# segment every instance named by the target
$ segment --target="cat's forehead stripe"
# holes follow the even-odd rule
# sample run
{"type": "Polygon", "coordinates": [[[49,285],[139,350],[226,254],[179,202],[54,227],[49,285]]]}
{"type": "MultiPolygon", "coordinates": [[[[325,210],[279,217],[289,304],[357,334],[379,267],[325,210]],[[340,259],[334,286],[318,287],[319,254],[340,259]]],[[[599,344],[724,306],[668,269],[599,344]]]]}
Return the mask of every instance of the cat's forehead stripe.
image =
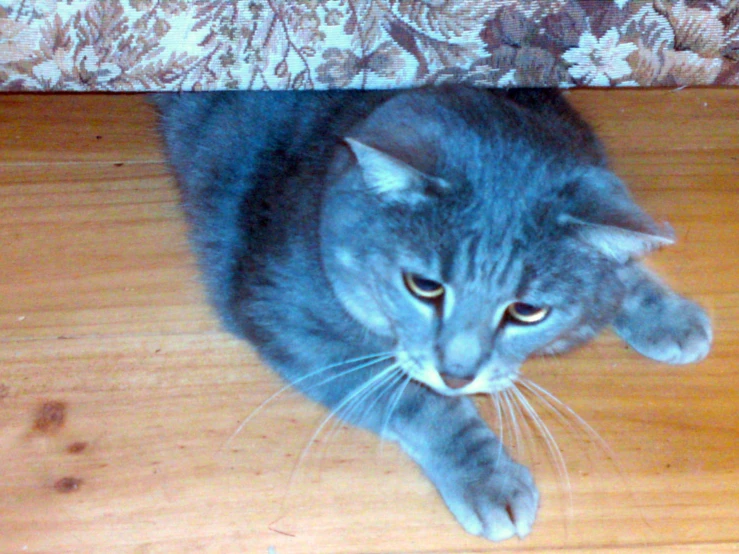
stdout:
{"type": "Polygon", "coordinates": [[[493,236],[488,233],[477,233],[460,241],[457,248],[447,250],[440,253],[440,268],[442,279],[447,282],[458,280],[462,282],[478,282],[486,287],[493,286],[501,289],[511,282],[519,272],[520,267],[518,250],[520,246],[513,236],[506,234],[493,236]]]}
{"type": "Polygon", "coordinates": [[[473,236],[464,243],[462,251],[465,253],[467,262],[466,267],[466,272],[465,276],[468,277],[474,275],[476,264],[476,260],[478,253],[481,240],[480,236],[473,236]]]}

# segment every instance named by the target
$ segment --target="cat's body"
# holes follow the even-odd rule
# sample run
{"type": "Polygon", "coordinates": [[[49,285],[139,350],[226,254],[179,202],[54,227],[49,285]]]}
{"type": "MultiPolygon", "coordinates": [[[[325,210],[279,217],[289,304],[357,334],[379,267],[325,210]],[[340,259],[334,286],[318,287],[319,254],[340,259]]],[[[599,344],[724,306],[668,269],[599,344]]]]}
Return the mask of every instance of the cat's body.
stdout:
{"type": "Polygon", "coordinates": [[[419,463],[467,531],[496,540],[530,532],[539,499],[529,471],[509,458],[465,394],[498,392],[514,385],[521,363],[532,354],[562,351],[590,338],[609,323],[638,351],[665,362],[684,363],[704,358],[711,341],[710,323],[700,308],[665,288],[633,259],[672,239],[632,203],[622,183],[607,170],[604,153],[590,130],[558,95],[550,91],[493,92],[453,87],[400,92],[219,93],[156,97],[163,114],[163,129],[211,299],[229,330],[250,340],[283,377],[348,420],[397,441],[419,463]]]}

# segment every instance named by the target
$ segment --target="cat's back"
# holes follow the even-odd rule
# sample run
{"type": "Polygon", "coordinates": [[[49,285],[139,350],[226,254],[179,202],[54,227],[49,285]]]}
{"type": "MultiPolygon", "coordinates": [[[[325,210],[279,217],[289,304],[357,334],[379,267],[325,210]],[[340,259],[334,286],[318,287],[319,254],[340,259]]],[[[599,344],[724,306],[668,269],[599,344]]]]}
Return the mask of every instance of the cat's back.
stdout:
{"type": "Polygon", "coordinates": [[[190,227],[190,234],[212,301],[230,328],[233,309],[243,283],[239,276],[246,274],[259,282],[270,262],[314,233],[323,174],[345,132],[387,97],[387,93],[323,92],[239,92],[155,94],[152,100],[161,113],[161,127],[171,167],[175,173],[190,227]]]}
{"type": "MultiPolygon", "coordinates": [[[[539,136],[545,130],[572,145],[571,154],[582,155],[584,149],[591,158],[602,158],[603,154],[589,126],[581,120],[557,91],[528,89],[509,91],[476,91],[462,87],[441,87],[414,91],[242,91],[153,95],[152,99],[162,113],[161,126],[173,169],[177,172],[180,184],[189,187],[208,181],[245,181],[257,171],[262,180],[271,180],[306,160],[319,164],[330,159],[337,143],[378,107],[394,96],[406,96],[411,104],[430,104],[432,113],[434,104],[455,103],[454,109],[459,109],[459,98],[467,95],[478,110],[500,107],[510,103],[540,119],[530,131],[539,136]]],[[[481,119],[479,114],[472,114],[472,118],[481,119]]],[[[397,124],[391,116],[390,125],[397,124]]]]}
{"type": "Polygon", "coordinates": [[[283,137],[290,135],[294,125],[298,124],[296,111],[297,97],[293,94],[264,94],[252,92],[216,92],[208,93],[159,94],[152,98],[162,113],[161,125],[172,167],[178,173],[180,184],[187,186],[204,179],[223,178],[229,168],[235,172],[238,166],[243,168],[255,163],[271,146],[284,141],[283,137]]]}
{"type": "MultiPolygon", "coordinates": [[[[354,91],[314,92],[309,91],[291,92],[234,91],[230,92],[163,94],[154,95],[152,99],[161,112],[161,127],[173,167],[184,184],[207,177],[216,171],[221,178],[229,172],[262,166],[264,161],[274,162],[274,155],[282,161],[291,156],[300,156],[334,146],[341,134],[385,99],[387,93],[358,93],[354,91]]],[[[285,167],[289,164],[270,164],[285,167]]]]}

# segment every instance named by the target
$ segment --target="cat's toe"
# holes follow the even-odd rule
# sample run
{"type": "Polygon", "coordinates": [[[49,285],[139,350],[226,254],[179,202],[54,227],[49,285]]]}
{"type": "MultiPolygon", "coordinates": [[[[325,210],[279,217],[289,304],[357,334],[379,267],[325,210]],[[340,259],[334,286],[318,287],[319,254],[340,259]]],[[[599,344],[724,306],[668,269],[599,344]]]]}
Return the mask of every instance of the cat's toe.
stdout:
{"type": "Polygon", "coordinates": [[[676,364],[684,364],[696,362],[705,358],[710,351],[712,340],[712,328],[708,316],[698,306],[692,305],[695,313],[691,314],[681,322],[676,322],[675,326],[659,340],[654,344],[654,358],[667,363],[676,364]]]}
{"type": "Polygon", "coordinates": [[[497,471],[488,476],[483,483],[469,483],[463,496],[463,501],[456,506],[450,506],[460,522],[469,533],[497,541],[505,540],[516,536],[522,538],[529,534],[535,520],[539,501],[539,495],[529,469],[514,463],[503,472],[497,471]]]}
{"type": "Polygon", "coordinates": [[[627,314],[616,320],[615,325],[616,330],[629,345],[641,354],[658,361],[673,364],[685,364],[700,361],[708,355],[712,341],[712,327],[710,319],[703,309],[695,303],[676,295],[661,299],[657,310],[651,306],[627,314]]]}

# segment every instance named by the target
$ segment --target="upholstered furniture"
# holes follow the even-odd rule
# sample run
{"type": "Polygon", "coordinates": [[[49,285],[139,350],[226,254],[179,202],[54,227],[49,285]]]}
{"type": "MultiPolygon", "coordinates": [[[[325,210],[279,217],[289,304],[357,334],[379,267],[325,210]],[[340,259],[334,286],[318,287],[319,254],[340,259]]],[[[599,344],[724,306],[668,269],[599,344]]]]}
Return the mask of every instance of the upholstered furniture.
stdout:
{"type": "Polygon", "coordinates": [[[134,91],[157,90],[377,88],[404,87],[459,81],[488,86],[638,86],[739,85],[739,2],[735,0],[194,0],[1,0],[0,5],[0,91],[134,91]]]}

